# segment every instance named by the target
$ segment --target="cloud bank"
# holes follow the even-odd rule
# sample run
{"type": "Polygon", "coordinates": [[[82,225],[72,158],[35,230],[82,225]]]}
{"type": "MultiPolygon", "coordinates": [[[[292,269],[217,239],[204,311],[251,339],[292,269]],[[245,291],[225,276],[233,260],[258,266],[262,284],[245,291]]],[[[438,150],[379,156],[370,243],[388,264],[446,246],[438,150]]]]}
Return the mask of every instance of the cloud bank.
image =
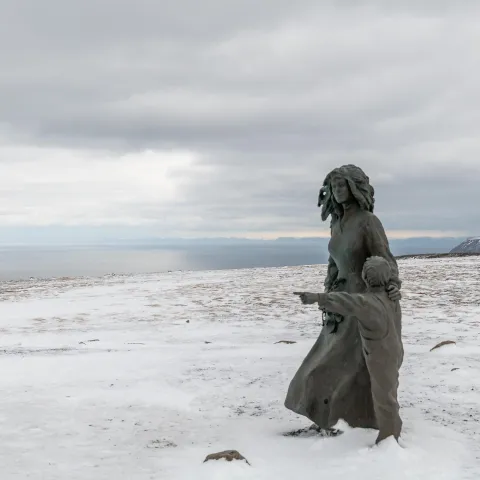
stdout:
{"type": "Polygon", "coordinates": [[[330,169],[346,163],[356,163],[368,173],[377,193],[377,213],[393,236],[478,234],[480,227],[480,139],[477,134],[480,124],[480,61],[478,56],[480,4],[473,1],[404,2],[395,6],[380,2],[253,1],[181,0],[174,2],[100,0],[63,2],[59,0],[0,2],[0,13],[5,27],[0,30],[2,73],[0,83],[0,226],[11,227],[38,225],[125,226],[148,226],[162,236],[240,236],[263,237],[328,234],[328,225],[321,224],[316,202],[319,185],[330,169]]]}

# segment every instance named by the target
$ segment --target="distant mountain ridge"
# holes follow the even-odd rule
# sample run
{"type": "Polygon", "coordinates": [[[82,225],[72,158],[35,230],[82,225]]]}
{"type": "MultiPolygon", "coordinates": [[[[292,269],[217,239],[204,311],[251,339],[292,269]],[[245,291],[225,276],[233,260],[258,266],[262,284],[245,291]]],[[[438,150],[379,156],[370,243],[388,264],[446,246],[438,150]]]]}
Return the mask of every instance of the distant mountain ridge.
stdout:
{"type": "Polygon", "coordinates": [[[476,253],[480,254],[480,237],[470,237],[452,249],[449,253],[476,253]]]}
{"type": "MultiPolygon", "coordinates": [[[[218,247],[229,247],[246,249],[250,248],[277,249],[281,248],[298,249],[306,252],[310,250],[323,255],[328,254],[329,237],[280,237],[276,239],[254,239],[234,237],[200,238],[158,238],[154,237],[124,238],[119,237],[99,240],[81,238],[73,239],[62,237],[52,240],[45,239],[35,242],[29,235],[25,235],[25,240],[21,242],[15,242],[10,238],[3,238],[0,234],[0,248],[52,248],[59,247],[63,249],[79,247],[84,248],[91,248],[138,249],[142,250],[155,249],[168,249],[179,250],[206,249],[218,247]]],[[[388,239],[393,255],[424,254],[448,253],[467,239],[463,237],[412,237],[404,239],[388,239]]]]}

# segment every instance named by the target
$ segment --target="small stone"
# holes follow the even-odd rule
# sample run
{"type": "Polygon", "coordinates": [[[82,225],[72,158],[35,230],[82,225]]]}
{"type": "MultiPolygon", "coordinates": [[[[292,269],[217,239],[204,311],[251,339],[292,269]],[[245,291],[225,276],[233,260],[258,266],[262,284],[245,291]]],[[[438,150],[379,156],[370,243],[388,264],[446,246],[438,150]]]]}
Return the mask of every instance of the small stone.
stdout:
{"type": "Polygon", "coordinates": [[[296,341],[282,340],[274,343],[277,344],[293,344],[297,343],[296,341]]]}
{"type": "Polygon", "coordinates": [[[159,449],[168,448],[176,448],[177,446],[178,445],[173,442],[165,439],[160,440],[158,439],[153,441],[146,447],[151,448],[159,449]]]}
{"type": "Polygon", "coordinates": [[[343,434],[343,431],[333,428],[323,429],[314,424],[309,427],[293,431],[287,432],[282,435],[292,437],[310,437],[314,436],[323,437],[335,437],[343,434]]]}
{"type": "Polygon", "coordinates": [[[204,463],[211,460],[215,460],[224,459],[230,462],[233,460],[240,460],[245,461],[249,466],[250,464],[246,458],[241,455],[238,451],[234,450],[227,450],[225,451],[224,451],[208,455],[205,459],[203,463],[204,463]]]}
{"type": "Polygon", "coordinates": [[[451,345],[451,344],[455,345],[456,343],[455,341],[447,340],[439,343],[432,348],[431,347],[430,352],[434,350],[442,347],[446,345],[451,345]]]}

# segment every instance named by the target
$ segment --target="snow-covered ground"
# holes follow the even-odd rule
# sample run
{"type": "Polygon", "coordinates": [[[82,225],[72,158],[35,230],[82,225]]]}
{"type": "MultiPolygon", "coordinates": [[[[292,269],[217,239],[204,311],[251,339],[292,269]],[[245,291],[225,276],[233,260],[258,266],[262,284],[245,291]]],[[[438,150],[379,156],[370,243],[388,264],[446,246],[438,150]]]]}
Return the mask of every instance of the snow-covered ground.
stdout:
{"type": "Polygon", "coordinates": [[[205,272],[177,272],[167,274],[2,283],[0,287],[0,479],[139,479],[251,479],[266,480],[319,478],[463,480],[480,478],[480,258],[473,258],[400,261],[403,282],[404,340],[407,355],[401,374],[401,400],[404,429],[403,449],[390,441],[374,449],[375,431],[349,430],[337,438],[285,437],[283,433],[309,425],[308,421],[289,412],[282,406],[288,383],[319,332],[319,311],[303,305],[290,293],[295,290],[320,290],[326,267],[316,266],[205,272]],[[203,461],[207,454],[235,448],[251,462],[203,461]],[[442,340],[455,340],[457,345],[429,351],[442,340]],[[282,340],[297,341],[293,344],[275,343],[282,340]]]}

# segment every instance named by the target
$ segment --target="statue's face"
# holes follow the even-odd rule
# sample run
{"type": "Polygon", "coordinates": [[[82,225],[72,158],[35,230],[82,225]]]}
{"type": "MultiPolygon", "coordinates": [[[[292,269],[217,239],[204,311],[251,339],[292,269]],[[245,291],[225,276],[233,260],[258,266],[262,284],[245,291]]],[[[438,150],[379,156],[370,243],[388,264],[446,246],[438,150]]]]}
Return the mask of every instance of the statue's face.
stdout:
{"type": "Polygon", "coordinates": [[[333,177],[331,181],[331,187],[333,195],[337,203],[344,204],[350,202],[352,198],[352,195],[349,188],[348,183],[345,178],[341,177],[333,177]]]}

